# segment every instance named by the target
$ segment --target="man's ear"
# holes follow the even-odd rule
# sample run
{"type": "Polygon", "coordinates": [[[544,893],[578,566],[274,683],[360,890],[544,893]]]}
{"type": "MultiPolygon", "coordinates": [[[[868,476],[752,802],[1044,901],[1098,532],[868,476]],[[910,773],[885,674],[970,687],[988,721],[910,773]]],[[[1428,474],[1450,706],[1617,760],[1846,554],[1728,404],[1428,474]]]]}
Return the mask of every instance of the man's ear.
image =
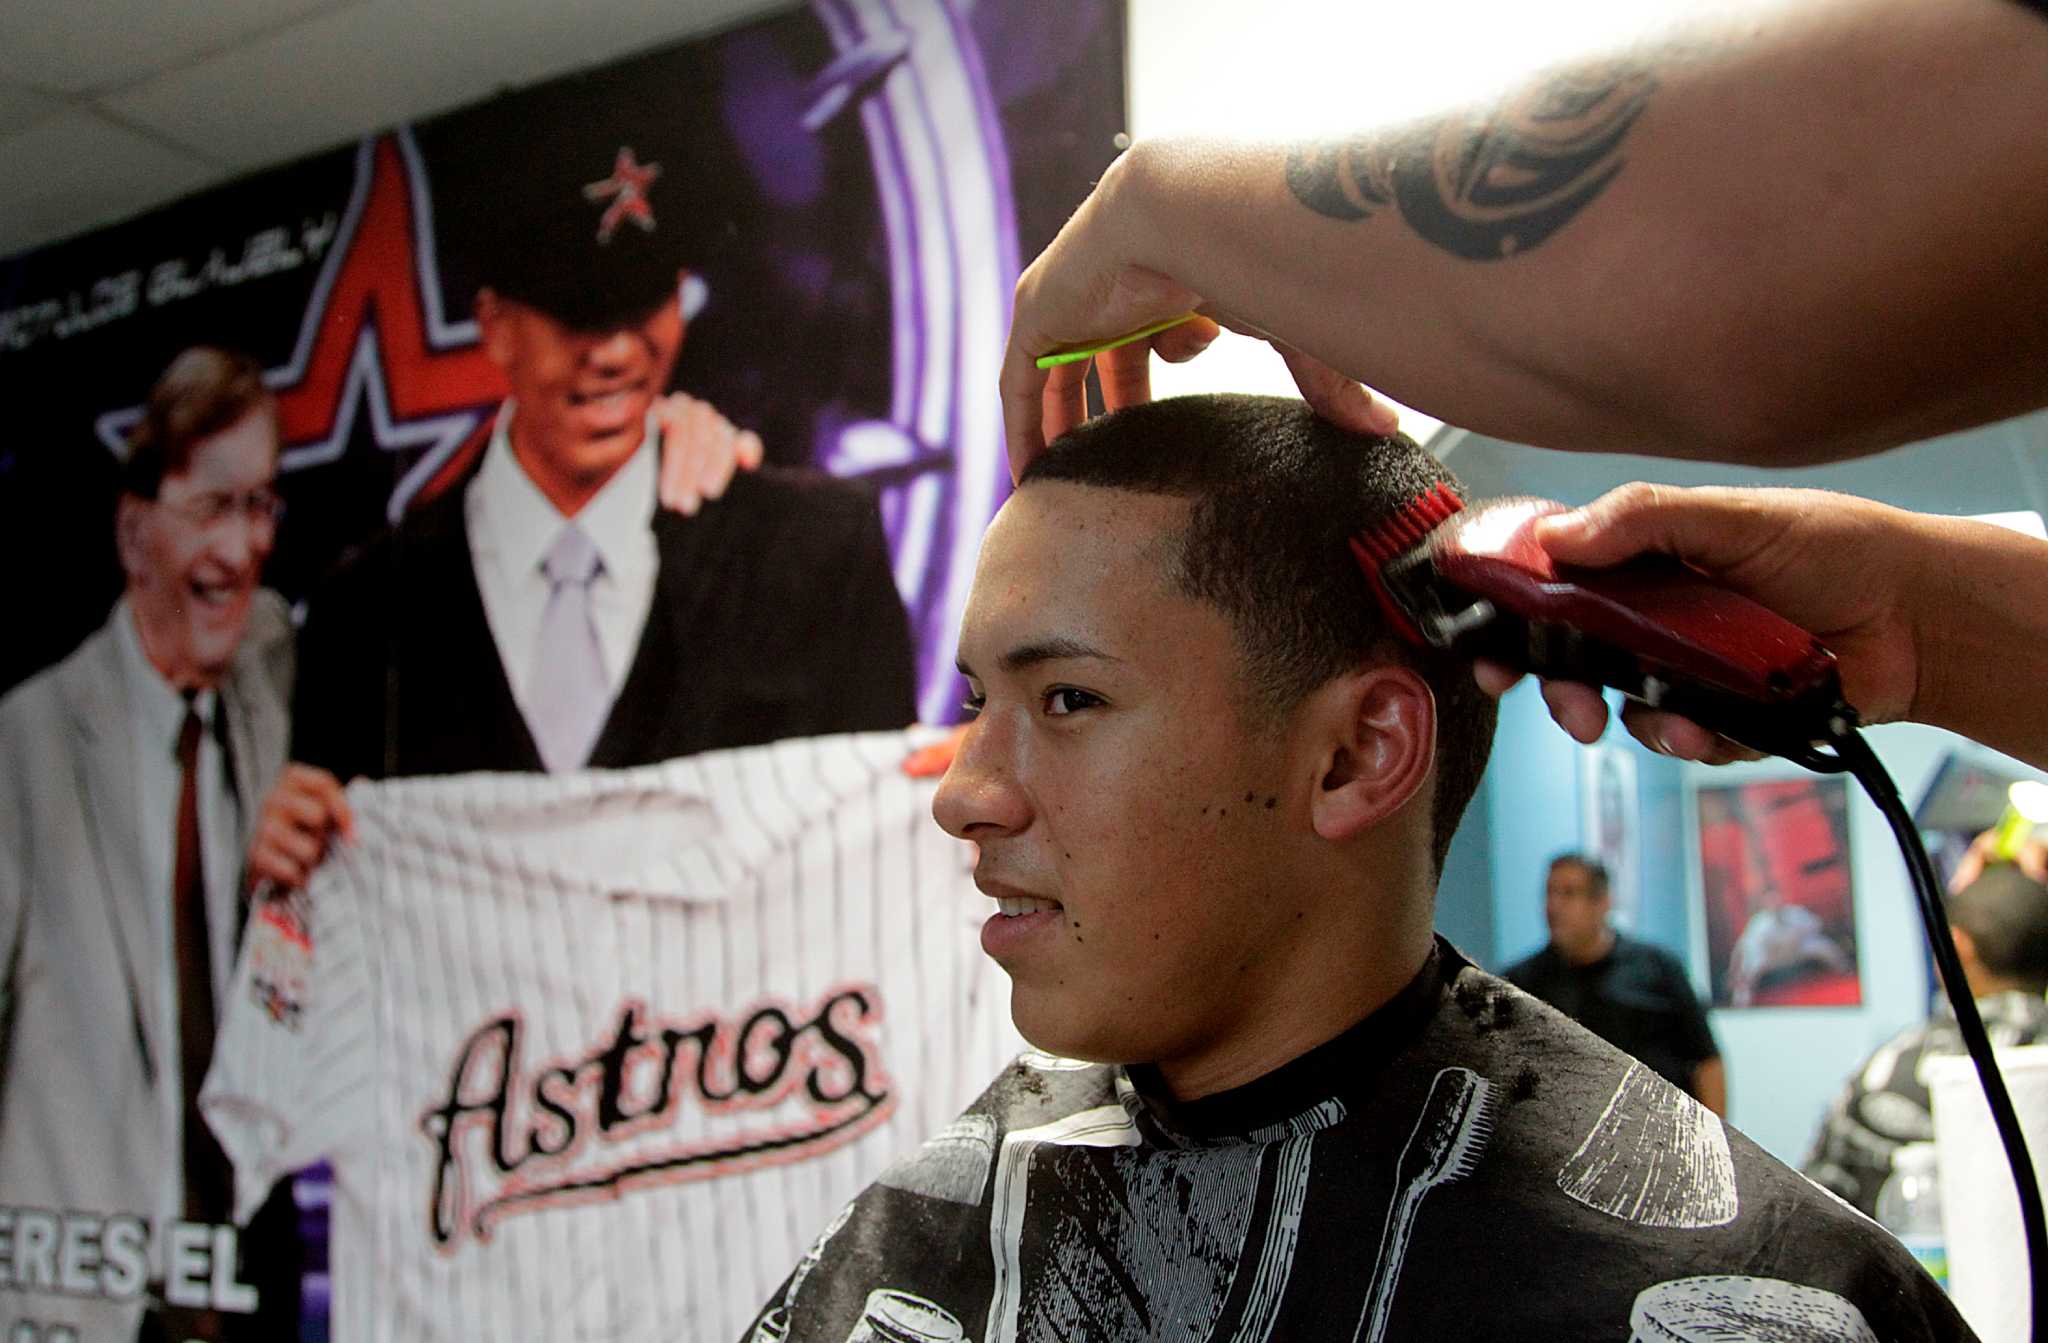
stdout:
{"type": "Polygon", "coordinates": [[[1950,931],[1960,965],[1968,976],[1975,967],[1982,967],[1975,946],[1974,939],[1966,930],[1951,923],[1950,931]]]}
{"type": "Polygon", "coordinates": [[[141,531],[144,521],[145,501],[135,495],[124,491],[117,501],[115,522],[117,554],[124,573],[132,580],[146,569],[146,557],[143,552],[141,531]]]}
{"type": "Polygon", "coordinates": [[[701,312],[708,299],[708,285],[702,277],[687,268],[678,268],[676,290],[678,298],[678,310],[686,326],[701,312]]]}
{"type": "Polygon", "coordinates": [[[512,352],[512,335],[505,304],[491,287],[483,286],[477,291],[473,312],[481,337],[481,342],[487,357],[502,369],[509,368],[512,352]]]}
{"type": "Polygon", "coordinates": [[[1364,668],[1341,677],[1317,691],[1317,718],[1322,728],[1321,776],[1311,800],[1311,818],[1318,836],[1331,841],[1345,841],[1386,820],[1409,803],[1432,775],[1437,741],[1434,694],[1416,672],[1403,666],[1382,665],[1364,668]]]}

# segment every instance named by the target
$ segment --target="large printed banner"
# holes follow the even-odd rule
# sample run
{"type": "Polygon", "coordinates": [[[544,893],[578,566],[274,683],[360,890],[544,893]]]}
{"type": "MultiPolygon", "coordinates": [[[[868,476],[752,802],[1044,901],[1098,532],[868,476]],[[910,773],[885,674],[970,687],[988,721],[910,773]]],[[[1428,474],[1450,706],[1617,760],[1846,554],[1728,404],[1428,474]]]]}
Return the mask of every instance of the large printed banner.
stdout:
{"type": "Polygon", "coordinates": [[[19,577],[0,680],[0,1341],[383,1338],[703,1338],[748,1318],[848,1192],[976,1090],[1008,1038],[966,920],[949,914],[972,884],[914,842],[854,833],[873,816],[929,830],[916,789],[877,763],[958,706],[952,642],[981,532],[1007,490],[996,381],[1014,279],[1106,167],[1124,116],[1122,0],[1063,5],[1056,23],[1022,0],[816,0],[767,20],[372,137],[0,265],[0,561],[19,577]],[[565,791],[520,802],[478,854],[437,849],[436,814],[546,773],[565,791]],[[714,864],[645,884],[645,845],[676,807],[714,864]],[[382,854],[415,854],[403,888],[379,886],[326,782],[347,784],[382,854]],[[542,839],[580,855],[552,885],[513,860],[542,839]],[[252,882],[250,849],[282,824],[287,873],[252,882]],[[522,941],[508,930],[542,906],[561,922],[522,941]],[[705,778],[769,780],[726,797],[705,778]]]}

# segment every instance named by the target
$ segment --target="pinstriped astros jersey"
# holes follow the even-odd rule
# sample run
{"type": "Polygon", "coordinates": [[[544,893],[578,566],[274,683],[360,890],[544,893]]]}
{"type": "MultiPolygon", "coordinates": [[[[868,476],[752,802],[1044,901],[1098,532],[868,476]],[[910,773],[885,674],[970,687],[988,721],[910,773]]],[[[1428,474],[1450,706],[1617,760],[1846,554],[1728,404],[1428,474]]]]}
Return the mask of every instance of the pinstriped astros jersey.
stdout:
{"type": "Polygon", "coordinates": [[[822,1224],[901,1154],[944,1125],[1021,1047],[1008,1021],[1008,983],[979,950],[975,931],[988,903],[971,887],[971,854],[930,819],[931,784],[902,777],[901,760],[932,733],[824,737],[696,756],[638,770],[555,777],[480,774],[352,786],[358,838],[323,865],[304,898],[267,906],[252,924],[206,1093],[207,1112],[238,1169],[238,1204],[252,1209],[277,1176],[324,1157],[335,1167],[333,1333],[339,1339],[715,1339],[735,1337],[822,1224]]]}

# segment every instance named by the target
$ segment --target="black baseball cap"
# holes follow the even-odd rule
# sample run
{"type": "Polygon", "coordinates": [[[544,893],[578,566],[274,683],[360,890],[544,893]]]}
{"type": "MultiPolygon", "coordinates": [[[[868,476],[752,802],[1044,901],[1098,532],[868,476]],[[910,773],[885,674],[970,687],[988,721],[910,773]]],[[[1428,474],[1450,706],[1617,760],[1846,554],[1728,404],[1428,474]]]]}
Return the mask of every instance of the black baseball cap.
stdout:
{"type": "Polygon", "coordinates": [[[705,275],[739,235],[733,188],[741,171],[735,148],[716,111],[714,79],[692,81],[672,52],[662,64],[637,63],[509,94],[421,131],[441,148],[433,167],[438,207],[449,219],[441,232],[448,269],[505,298],[530,305],[576,331],[607,331],[638,324],[676,294],[683,271],[685,314],[693,316],[707,294],[705,275]]]}

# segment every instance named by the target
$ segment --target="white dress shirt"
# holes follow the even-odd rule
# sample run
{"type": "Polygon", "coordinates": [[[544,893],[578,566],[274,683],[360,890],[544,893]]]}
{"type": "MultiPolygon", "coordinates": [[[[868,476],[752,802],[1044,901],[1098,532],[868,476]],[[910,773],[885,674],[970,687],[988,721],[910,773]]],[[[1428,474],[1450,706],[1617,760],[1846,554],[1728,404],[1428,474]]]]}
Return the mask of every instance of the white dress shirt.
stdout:
{"type": "MultiPolygon", "coordinates": [[[[528,698],[543,615],[552,589],[540,566],[562,528],[570,524],[521,468],[508,440],[514,404],[505,402],[482,464],[465,493],[465,513],[472,561],[485,612],[512,692],[524,716],[533,717],[528,698]]],[[[656,505],[657,437],[651,416],[639,448],[575,517],[601,555],[604,568],[591,587],[592,607],[609,691],[615,699],[632,665],[652,602],[660,556],[651,525],[656,505]]]]}
{"type": "MultiPolygon", "coordinates": [[[[176,749],[188,706],[184,696],[164,680],[146,656],[131,608],[123,598],[115,619],[124,677],[134,712],[128,728],[134,733],[136,808],[144,880],[152,893],[152,933],[158,948],[156,985],[163,1022],[180,1023],[173,892],[178,808],[183,783],[176,749]]],[[[221,696],[207,689],[192,700],[204,724],[197,760],[197,802],[215,1017],[224,1020],[240,924],[241,810],[228,774],[229,761],[221,747],[221,696]]],[[[184,1107],[181,1056],[174,1035],[158,1053],[158,1101],[166,1134],[178,1133],[184,1107]]],[[[165,1187],[158,1217],[183,1216],[182,1168],[175,1158],[165,1165],[165,1187]]]]}

